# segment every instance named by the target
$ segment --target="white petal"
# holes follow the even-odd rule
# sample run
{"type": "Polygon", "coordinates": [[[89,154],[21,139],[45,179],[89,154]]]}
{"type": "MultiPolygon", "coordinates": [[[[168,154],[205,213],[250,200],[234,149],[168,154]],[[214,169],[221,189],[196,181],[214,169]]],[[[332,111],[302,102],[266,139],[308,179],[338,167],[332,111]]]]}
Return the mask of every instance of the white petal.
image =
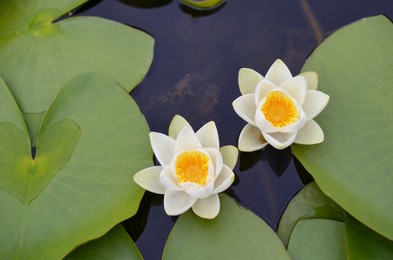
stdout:
{"type": "Polygon", "coordinates": [[[248,94],[254,93],[256,86],[260,81],[264,79],[262,75],[261,75],[257,72],[251,69],[247,68],[241,68],[239,71],[238,78],[238,82],[241,94],[243,95],[248,94]]]}
{"type": "Polygon", "coordinates": [[[210,121],[210,122],[206,124],[201,128],[197,131],[196,135],[199,140],[203,148],[211,147],[212,148],[219,149],[219,138],[217,129],[215,124],[214,121],[210,121]]]}
{"type": "Polygon", "coordinates": [[[205,186],[201,186],[197,184],[189,182],[190,183],[184,183],[180,184],[183,188],[185,192],[191,196],[199,199],[201,198],[202,199],[206,198],[212,194],[214,187],[214,180],[213,180],[210,182],[205,186]]]}
{"type": "Polygon", "coordinates": [[[278,86],[285,81],[291,78],[292,78],[292,74],[288,68],[282,60],[278,59],[273,64],[269,69],[265,77],[265,78],[277,86],[278,86]]]}
{"type": "Polygon", "coordinates": [[[167,214],[171,216],[174,216],[179,215],[183,213],[193,206],[197,199],[190,196],[186,193],[182,191],[173,191],[167,190],[164,196],[164,208],[167,214]]]}
{"type": "Polygon", "coordinates": [[[323,142],[324,138],[324,134],[321,128],[314,120],[309,120],[303,128],[298,131],[296,138],[294,142],[300,144],[307,144],[305,145],[315,144],[323,142]]]}
{"type": "Polygon", "coordinates": [[[217,174],[221,171],[223,164],[223,159],[221,154],[219,150],[217,149],[209,148],[205,148],[207,149],[204,149],[209,155],[212,161],[214,169],[214,175],[212,176],[216,177],[217,174]]]}
{"type": "Polygon", "coordinates": [[[238,150],[235,146],[229,145],[228,145],[220,148],[220,152],[222,156],[223,160],[223,164],[227,165],[229,168],[234,169],[238,159],[238,154],[239,154],[238,150]]]}
{"type": "Polygon", "coordinates": [[[155,166],[144,169],[135,174],[133,178],[136,183],[144,189],[157,194],[164,194],[166,190],[165,186],[161,183],[159,178],[160,174],[160,173],[163,169],[163,167],[159,166],[155,166]]]}
{"type": "Polygon", "coordinates": [[[307,91],[305,100],[302,107],[307,117],[307,121],[313,118],[319,114],[326,106],[329,100],[329,96],[326,94],[322,92],[315,90],[311,90],[307,91]]]}
{"type": "Polygon", "coordinates": [[[181,191],[182,189],[178,184],[176,177],[170,166],[166,166],[162,171],[159,177],[160,181],[166,188],[167,189],[175,191],[181,191]]]}
{"type": "Polygon", "coordinates": [[[218,215],[220,208],[220,203],[218,194],[214,194],[204,199],[198,199],[192,207],[193,212],[200,217],[208,219],[212,219],[216,217],[218,215]]]}
{"type": "Polygon", "coordinates": [[[215,181],[214,183],[214,187],[215,187],[213,191],[215,193],[219,193],[224,191],[230,187],[230,186],[233,182],[235,178],[235,174],[233,172],[228,166],[224,165],[221,172],[218,177],[215,181]]]}
{"type": "Polygon", "coordinates": [[[256,127],[252,125],[248,124],[242,129],[242,130],[239,137],[239,142],[238,146],[240,151],[249,152],[260,150],[268,144],[262,135],[261,130],[256,127]]]}
{"type": "Polygon", "coordinates": [[[254,121],[255,113],[256,109],[256,105],[254,97],[254,94],[248,94],[241,96],[234,100],[232,104],[235,111],[242,119],[251,124],[255,124],[254,121]]]}
{"type": "Polygon", "coordinates": [[[280,150],[284,149],[292,144],[296,137],[297,132],[293,133],[263,133],[263,135],[267,142],[275,148],[280,150]]]}
{"type": "Polygon", "coordinates": [[[266,97],[268,93],[277,88],[274,84],[268,81],[263,81],[259,83],[258,83],[257,87],[255,91],[255,104],[259,104],[262,99],[266,97]]]}
{"type": "Polygon", "coordinates": [[[303,77],[299,76],[290,79],[284,82],[280,85],[280,88],[287,92],[291,98],[295,99],[301,106],[303,104],[306,94],[307,90],[307,86],[306,81],[303,77]]]}
{"type": "Polygon", "coordinates": [[[316,72],[312,71],[307,71],[309,72],[304,72],[298,75],[304,77],[307,83],[307,89],[310,90],[316,90],[318,85],[318,74],[316,72]]]}
{"type": "Polygon", "coordinates": [[[152,148],[157,159],[162,166],[165,166],[169,164],[171,160],[175,153],[175,140],[166,135],[159,133],[155,132],[151,132],[149,135],[152,148]]]}
{"type": "Polygon", "coordinates": [[[175,115],[170,124],[168,134],[171,138],[176,139],[180,131],[185,127],[192,129],[191,125],[181,116],[179,115],[175,115]]]}
{"type": "Polygon", "coordinates": [[[188,150],[200,149],[203,147],[202,146],[194,132],[190,129],[186,127],[181,130],[176,140],[175,147],[175,154],[177,154],[183,151],[188,150]]]}

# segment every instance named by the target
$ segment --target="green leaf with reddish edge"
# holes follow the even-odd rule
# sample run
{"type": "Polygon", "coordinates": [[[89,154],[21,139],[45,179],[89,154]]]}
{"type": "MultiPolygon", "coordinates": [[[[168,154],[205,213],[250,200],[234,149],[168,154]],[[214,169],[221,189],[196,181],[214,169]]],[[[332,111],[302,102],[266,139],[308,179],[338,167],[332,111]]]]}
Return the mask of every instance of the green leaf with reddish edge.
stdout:
{"type": "MultiPolygon", "coordinates": [[[[117,82],[129,93],[145,76],[152,62],[154,39],[144,32],[116,22],[96,17],[79,17],[67,18],[53,23],[53,21],[85,1],[67,1],[23,0],[19,1],[3,0],[0,4],[0,75],[7,83],[22,111],[26,115],[45,113],[60,89],[69,78],[81,72],[92,71],[105,74],[117,82]]],[[[39,127],[36,120],[29,120],[28,124],[34,146],[35,137],[39,127]]]]}
{"type": "Polygon", "coordinates": [[[79,247],[66,257],[65,260],[90,260],[101,259],[99,260],[130,259],[135,260],[137,259],[142,260],[143,258],[140,253],[138,249],[123,227],[119,224],[112,229],[106,234],[99,238],[89,242],[79,247]]]}
{"type": "Polygon", "coordinates": [[[280,240],[272,229],[262,220],[251,212],[239,206],[230,198],[223,193],[220,197],[221,207],[219,215],[216,218],[211,220],[203,219],[197,216],[190,210],[179,217],[167,240],[163,255],[163,259],[291,259],[280,240]]]}
{"type": "MultiPolygon", "coordinates": [[[[107,77],[93,73],[83,73],[69,80],[58,94],[45,117],[38,134],[37,158],[42,154],[47,154],[47,161],[52,163],[57,160],[56,153],[63,153],[70,138],[58,128],[67,128],[72,140],[74,132],[73,128],[76,124],[80,130],[80,135],[70,158],[31,202],[24,205],[16,196],[0,188],[0,259],[58,259],[63,257],[80,244],[102,236],[116,224],[134,215],[137,210],[144,191],[132,180],[134,173],[152,165],[152,154],[148,136],[149,130],[145,119],[136,104],[124,89],[107,77]],[[39,150],[41,145],[48,148],[39,150]]],[[[19,109],[4,85],[0,81],[0,101],[4,101],[8,106],[0,104],[0,124],[13,124],[21,133],[22,147],[27,147],[29,140],[19,109]]],[[[3,145],[8,143],[0,138],[0,147],[4,151],[3,145]]],[[[46,169],[42,174],[51,174],[46,169]]],[[[57,166],[63,162],[56,162],[57,166]]]]}
{"type": "Polygon", "coordinates": [[[303,71],[316,71],[319,76],[319,84],[318,89],[330,95],[329,103],[325,109],[316,119],[325,133],[324,143],[312,146],[298,145],[293,145],[292,149],[295,155],[314,178],[321,190],[357,219],[385,237],[393,241],[393,177],[392,173],[393,165],[393,93],[392,89],[393,75],[393,26],[391,21],[381,15],[361,20],[349,25],[337,31],[328,37],[310,56],[303,67],[303,71]]]}

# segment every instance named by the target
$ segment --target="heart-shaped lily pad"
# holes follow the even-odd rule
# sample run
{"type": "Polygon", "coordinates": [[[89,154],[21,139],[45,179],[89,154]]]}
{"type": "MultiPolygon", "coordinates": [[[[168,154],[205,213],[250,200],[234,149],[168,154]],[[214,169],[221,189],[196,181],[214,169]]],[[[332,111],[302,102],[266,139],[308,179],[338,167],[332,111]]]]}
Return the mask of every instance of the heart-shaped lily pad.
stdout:
{"type": "Polygon", "coordinates": [[[0,138],[2,141],[2,146],[0,146],[0,187],[6,191],[18,197],[23,203],[27,204],[39,194],[49,183],[58,171],[64,167],[70,158],[79,139],[81,130],[78,125],[71,120],[65,119],[52,126],[40,136],[37,145],[37,155],[33,159],[30,150],[30,141],[27,135],[13,124],[8,122],[0,124],[0,138]]]}
{"type": "Polygon", "coordinates": [[[154,39],[142,31],[105,19],[94,17],[73,17],[54,22],[53,21],[87,0],[73,0],[69,1],[57,0],[52,1],[40,0],[1,0],[0,5],[0,75],[7,83],[16,100],[20,106],[30,131],[32,141],[34,146],[36,134],[43,117],[60,89],[69,78],[81,72],[92,71],[105,74],[113,79],[129,92],[144,78],[152,62],[154,39]]]}
{"type": "Polygon", "coordinates": [[[357,219],[371,228],[389,239],[393,241],[393,148],[393,90],[392,86],[393,78],[393,25],[391,21],[382,15],[358,21],[339,30],[327,38],[311,55],[304,66],[303,71],[316,71],[319,76],[319,89],[330,95],[330,100],[328,105],[318,118],[318,122],[326,135],[323,144],[312,146],[293,146],[293,151],[296,156],[315,179],[321,190],[357,219]]]}
{"type": "Polygon", "coordinates": [[[28,167],[33,161],[28,143],[28,134],[20,112],[13,98],[4,83],[0,83],[0,137],[12,136],[13,142],[6,138],[0,138],[0,179],[1,183],[0,196],[0,259],[55,259],[62,258],[74,248],[87,241],[101,236],[116,224],[134,215],[138,207],[144,191],[132,181],[132,177],[137,171],[152,165],[152,152],[150,148],[148,136],[149,130],[146,122],[138,107],[123,88],[107,77],[92,73],[84,73],[73,78],[65,84],[55,99],[45,117],[38,134],[36,164],[32,169],[28,167]],[[27,161],[15,167],[15,162],[24,158],[27,161]]]}

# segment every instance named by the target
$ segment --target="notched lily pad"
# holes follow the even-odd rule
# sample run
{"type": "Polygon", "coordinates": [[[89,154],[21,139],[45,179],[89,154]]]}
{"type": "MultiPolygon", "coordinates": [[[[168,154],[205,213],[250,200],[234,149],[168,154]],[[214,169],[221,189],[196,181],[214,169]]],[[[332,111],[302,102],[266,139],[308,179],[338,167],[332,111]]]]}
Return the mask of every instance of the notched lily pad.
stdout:
{"type": "Polygon", "coordinates": [[[146,121],[133,99],[117,83],[105,76],[93,73],[84,73],[74,77],[67,82],[56,97],[45,116],[38,134],[36,156],[32,158],[28,133],[18,106],[4,83],[0,79],[0,187],[0,203],[1,207],[0,222],[0,259],[60,259],[77,246],[90,240],[101,236],[118,223],[134,215],[137,210],[144,191],[132,181],[134,173],[152,165],[152,154],[148,137],[149,129],[146,121]]]}
{"type": "Polygon", "coordinates": [[[35,158],[32,158],[29,140],[23,132],[17,128],[14,124],[7,122],[0,124],[0,138],[2,141],[0,148],[0,187],[11,194],[19,198],[24,204],[28,204],[32,200],[45,188],[56,174],[60,170],[66,165],[72,154],[81,134],[81,130],[77,124],[71,120],[65,119],[56,124],[43,133],[39,138],[37,145],[37,152],[35,158]]]}
{"type": "MultiPolygon", "coordinates": [[[[154,39],[144,32],[116,22],[96,17],[73,17],[54,22],[59,17],[86,1],[82,0],[61,1],[25,0],[18,1],[8,0],[1,0],[0,5],[0,75],[6,82],[19,105],[24,115],[38,114],[48,111],[50,105],[67,80],[80,72],[89,71],[105,74],[117,82],[129,93],[145,76],[152,62],[153,54],[154,39]]],[[[40,125],[34,120],[27,120],[33,143],[36,133],[40,125]]]]}

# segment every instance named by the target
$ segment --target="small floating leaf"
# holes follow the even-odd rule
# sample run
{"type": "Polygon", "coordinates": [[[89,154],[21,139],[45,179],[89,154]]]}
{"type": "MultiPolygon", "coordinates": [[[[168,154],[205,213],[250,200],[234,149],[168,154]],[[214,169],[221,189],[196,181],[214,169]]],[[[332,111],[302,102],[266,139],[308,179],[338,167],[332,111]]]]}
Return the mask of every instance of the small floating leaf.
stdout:
{"type": "Polygon", "coordinates": [[[226,2],[226,0],[179,0],[180,2],[189,6],[192,8],[201,9],[211,9],[220,6],[226,2]]]}

